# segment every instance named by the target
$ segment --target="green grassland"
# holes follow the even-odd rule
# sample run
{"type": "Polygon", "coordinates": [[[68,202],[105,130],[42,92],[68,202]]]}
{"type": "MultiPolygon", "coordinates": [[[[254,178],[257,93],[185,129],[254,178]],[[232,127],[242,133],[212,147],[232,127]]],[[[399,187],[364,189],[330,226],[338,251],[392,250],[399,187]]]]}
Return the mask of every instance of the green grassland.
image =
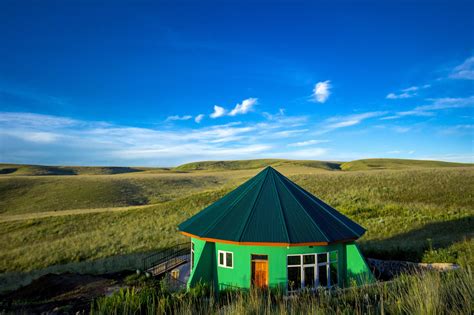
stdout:
{"type": "Polygon", "coordinates": [[[414,169],[418,168],[451,167],[467,167],[472,166],[471,164],[459,163],[446,162],[440,161],[418,160],[396,159],[364,159],[362,160],[356,160],[354,161],[341,163],[341,169],[347,171],[366,170],[389,169],[414,169]]]}
{"type": "MultiPolygon", "coordinates": [[[[147,169],[142,171],[110,175],[17,176],[10,174],[0,176],[0,271],[0,286],[8,282],[8,278],[38,274],[38,270],[78,270],[79,264],[84,272],[104,271],[98,265],[97,261],[103,261],[109,271],[115,271],[125,266],[117,260],[126,259],[129,268],[146,253],[186,239],[175,231],[177,224],[194,214],[261,170],[261,166],[249,168],[246,164],[255,165],[253,161],[244,161],[238,168],[233,160],[231,165],[214,169],[205,165],[164,170],[147,169]]],[[[317,166],[322,162],[277,160],[271,160],[275,168],[306,189],[365,227],[369,231],[358,241],[368,257],[388,258],[430,262],[437,261],[456,262],[466,265],[474,265],[474,167],[460,165],[449,167],[443,163],[427,166],[414,165],[409,167],[390,169],[393,160],[387,161],[386,169],[343,171],[336,168],[317,166]]],[[[371,162],[362,163],[370,168],[371,162]]]]}

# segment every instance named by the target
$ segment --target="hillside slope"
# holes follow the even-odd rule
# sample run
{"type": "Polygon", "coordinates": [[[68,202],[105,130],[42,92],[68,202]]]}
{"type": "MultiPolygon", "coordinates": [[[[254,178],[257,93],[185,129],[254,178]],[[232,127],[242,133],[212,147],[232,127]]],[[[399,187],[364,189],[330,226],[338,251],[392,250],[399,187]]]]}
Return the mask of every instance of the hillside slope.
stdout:
{"type": "Polygon", "coordinates": [[[53,175],[108,175],[128,173],[137,172],[141,172],[148,169],[144,168],[122,167],[108,167],[68,166],[51,166],[37,165],[15,164],[0,164],[0,175],[28,175],[32,176],[53,175]]]}
{"type": "Polygon", "coordinates": [[[424,160],[395,159],[387,159],[382,158],[378,159],[364,159],[341,163],[341,169],[344,171],[373,170],[380,169],[398,169],[421,168],[451,167],[470,167],[474,166],[474,164],[446,162],[442,161],[424,160]]]}
{"type": "Polygon", "coordinates": [[[174,168],[174,170],[184,171],[203,170],[217,171],[218,170],[238,170],[262,168],[268,166],[276,167],[281,166],[302,166],[315,168],[319,168],[327,170],[339,170],[340,162],[333,162],[310,160],[297,160],[275,159],[256,159],[254,160],[239,160],[217,161],[206,161],[187,163],[174,168]]]}

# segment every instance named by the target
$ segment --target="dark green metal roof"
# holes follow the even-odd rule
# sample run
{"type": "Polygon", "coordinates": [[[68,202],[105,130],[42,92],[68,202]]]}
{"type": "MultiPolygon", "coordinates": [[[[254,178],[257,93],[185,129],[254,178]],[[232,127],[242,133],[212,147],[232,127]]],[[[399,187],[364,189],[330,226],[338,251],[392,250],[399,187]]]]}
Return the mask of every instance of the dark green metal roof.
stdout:
{"type": "Polygon", "coordinates": [[[365,229],[288,179],[271,167],[267,167],[255,176],[222,198],[179,225],[179,230],[202,238],[208,238],[243,243],[283,243],[287,244],[308,243],[330,243],[358,238],[365,233],[365,229]]]}

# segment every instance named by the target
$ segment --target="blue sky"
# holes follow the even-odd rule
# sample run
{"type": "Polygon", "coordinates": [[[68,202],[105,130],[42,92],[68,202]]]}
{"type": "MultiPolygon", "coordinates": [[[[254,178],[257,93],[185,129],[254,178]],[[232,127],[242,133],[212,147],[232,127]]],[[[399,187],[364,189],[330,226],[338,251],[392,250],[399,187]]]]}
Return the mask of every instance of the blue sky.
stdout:
{"type": "Polygon", "coordinates": [[[474,5],[472,1],[306,1],[287,2],[253,1],[188,2],[184,1],[6,1],[0,2],[0,162],[74,165],[123,165],[168,166],[199,160],[274,158],[342,160],[376,157],[410,158],[473,162],[474,54],[474,5]]]}

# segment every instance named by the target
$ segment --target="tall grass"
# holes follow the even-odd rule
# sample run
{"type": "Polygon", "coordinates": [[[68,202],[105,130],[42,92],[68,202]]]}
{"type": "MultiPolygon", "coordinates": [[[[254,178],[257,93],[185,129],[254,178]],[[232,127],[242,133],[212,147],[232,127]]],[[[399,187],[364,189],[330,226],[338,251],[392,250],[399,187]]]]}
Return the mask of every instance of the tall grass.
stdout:
{"type": "Polygon", "coordinates": [[[382,282],[370,285],[346,289],[339,289],[328,291],[322,290],[315,293],[306,292],[288,297],[278,293],[272,293],[253,290],[246,292],[231,291],[222,293],[218,298],[213,295],[200,294],[195,291],[175,293],[170,293],[162,288],[154,288],[148,287],[127,289],[108,297],[99,298],[91,305],[91,314],[138,314],[142,313],[153,314],[421,314],[471,314],[474,310],[474,292],[472,284],[473,279],[471,270],[465,269],[447,273],[430,272],[421,274],[404,274],[390,282],[382,282]]]}

